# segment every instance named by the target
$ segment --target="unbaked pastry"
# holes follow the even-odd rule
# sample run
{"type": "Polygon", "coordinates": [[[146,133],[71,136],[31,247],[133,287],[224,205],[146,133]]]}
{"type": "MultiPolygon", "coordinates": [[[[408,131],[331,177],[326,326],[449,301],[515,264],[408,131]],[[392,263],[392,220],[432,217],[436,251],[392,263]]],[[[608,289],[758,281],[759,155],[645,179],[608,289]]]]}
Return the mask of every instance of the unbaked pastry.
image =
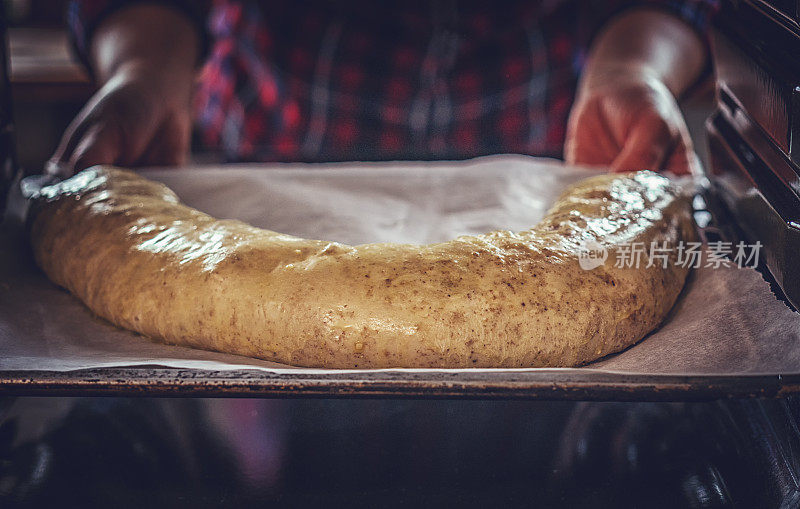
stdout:
{"type": "Polygon", "coordinates": [[[639,341],[664,319],[682,288],[688,270],[674,262],[676,244],[695,235],[686,198],[667,178],[651,172],[597,175],[569,188],[536,227],[522,232],[498,231],[429,245],[371,244],[356,246],[299,238],[253,227],[238,221],[217,219],[181,204],[171,189],[126,170],[106,166],[90,168],[65,181],[42,189],[32,209],[31,240],[37,262],[53,282],[68,289],[95,313],[117,325],[167,343],[262,358],[288,364],[332,368],[431,367],[435,368],[576,366],[619,351],[639,341]],[[671,248],[668,260],[651,261],[647,256],[650,246],[671,248]],[[637,267],[620,255],[637,245],[645,251],[637,267]],[[595,258],[581,257],[589,246],[595,258]]]}

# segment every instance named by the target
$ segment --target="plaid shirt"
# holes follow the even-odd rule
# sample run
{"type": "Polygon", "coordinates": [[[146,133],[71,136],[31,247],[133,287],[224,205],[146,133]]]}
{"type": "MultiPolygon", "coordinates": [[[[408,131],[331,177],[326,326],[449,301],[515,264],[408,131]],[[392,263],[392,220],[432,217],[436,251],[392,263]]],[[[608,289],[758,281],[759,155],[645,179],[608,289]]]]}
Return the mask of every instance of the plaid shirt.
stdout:
{"type": "MultiPolygon", "coordinates": [[[[270,2],[221,0],[202,10],[196,2],[174,0],[165,2],[183,11],[199,24],[206,50],[195,101],[197,127],[206,146],[221,148],[230,160],[311,161],[407,159],[458,159],[493,153],[515,153],[561,157],[566,123],[591,38],[605,22],[620,10],[638,5],[649,5],[669,11],[703,32],[718,0],[664,0],[636,1],[548,0],[495,3],[478,0],[387,1],[383,2],[316,0],[305,2],[274,0],[270,2]]],[[[71,4],[68,17],[77,49],[84,56],[92,30],[108,14],[129,1],[78,0],[71,4]]]]}

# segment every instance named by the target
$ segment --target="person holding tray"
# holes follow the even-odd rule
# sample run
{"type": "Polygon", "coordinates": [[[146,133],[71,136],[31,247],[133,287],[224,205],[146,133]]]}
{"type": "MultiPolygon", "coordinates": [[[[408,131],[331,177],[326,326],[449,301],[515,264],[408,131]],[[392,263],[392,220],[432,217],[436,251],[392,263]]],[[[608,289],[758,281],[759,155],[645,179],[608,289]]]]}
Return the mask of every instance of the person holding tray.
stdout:
{"type": "Polygon", "coordinates": [[[358,1],[265,2],[219,1],[210,4],[176,0],[155,2],[79,0],[70,4],[69,19],[76,48],[101,87],[69,126],[50,163],[51,172],[69,173],[99,163],[133,166],[181,164],[186,159],[193,123],[204,146],[221,150],[228,161],[299,161],[460,159],[494,153],[516,153],[565,158],[570,163],[606,166],[618,171],[647,168],[683,173],[697,169],[697,159],[677,101],[710,69],[704,31],[717,2],[710,0],[673,0],[586,2],[570,0],[520,1],[498,5],[480,1],[388,2],[377,4],[358,1]]]}

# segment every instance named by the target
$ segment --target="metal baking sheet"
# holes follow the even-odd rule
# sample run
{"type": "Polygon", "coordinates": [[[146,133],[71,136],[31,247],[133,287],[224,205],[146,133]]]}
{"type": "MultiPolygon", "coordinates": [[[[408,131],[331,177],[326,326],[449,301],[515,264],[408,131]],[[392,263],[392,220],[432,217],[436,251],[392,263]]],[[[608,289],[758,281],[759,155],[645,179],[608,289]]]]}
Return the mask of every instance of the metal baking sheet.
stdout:
{"type": "Polygon", "coordinates": [[[704,376],[634,375],[582,369],[547,369],[513,372],[502,370],[498,372],[450,372],[434,371],[413,373],[397,371],[379,371],[331,374],[297,373],[266,373],[255,370],[218,371],[154,367],[112,368],[63,372],[41,371],[0,371],[0,395],[84,396],[93,395],[221,397],[326,397],[510,399],[650,401],[689,400],[710,400],[726,398],[760,398],[783,397],[800,392],[800,375],[730,375],[704,376]]]}
{"type": "MultiPolygon", "coordinates": [[[[0,242],[0,350],[0,394],[102,394],[214,396],[314,396],[626,399],[686,399],[786,395],[800,388],[800,317],[776,300],[759,274],[751,269],[696,270],[674,310],[659,330],[628,350],[578,369],[326,370],[296,368],[263,361],[184,348],[159,345],[94,318],[78,301],[49,283],[31,261],[23,235],[0,242]]],[[[329,165],[324,166],[292,165],[153,171],[147,175],[168,183],[190,204],[220,217],[233,217],[291,234],[355,243],[380,240],[425,242],[502,227],[524,229],[538,220],[560,189],[592,171],[531,158],[504,156],[460,163],[329,165]]]]}

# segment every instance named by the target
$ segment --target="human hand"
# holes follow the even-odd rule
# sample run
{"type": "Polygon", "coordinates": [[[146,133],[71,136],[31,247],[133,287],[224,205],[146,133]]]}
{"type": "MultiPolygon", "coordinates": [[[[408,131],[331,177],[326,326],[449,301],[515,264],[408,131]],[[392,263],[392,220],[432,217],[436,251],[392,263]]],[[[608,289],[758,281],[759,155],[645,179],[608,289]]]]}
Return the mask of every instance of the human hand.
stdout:
{"type": "Polygon", "coordinates": [[[617,68],[596,69],[583,79],[568,121],[565,149],[565,158],[568,163],[607,166],[617,172],[649,169],[656,171],[666,170],[676,174],[699,173],[700,166],[683,116],[672,93],[662,80],[645,69],[625,66],[617,68]]]}
{"type": "Polygon", "coordinates": [[[97,164],[117,164],[130,167],[148,165],[177,165],[185,162],[190,142],[191,121],[190,102],[191,78],[188,84],[171,82],[141,67],[130,66],[115,73],[91,98],[67,128],[57,149],[47,164],[46,172],[63,177],[97,164]]]}

